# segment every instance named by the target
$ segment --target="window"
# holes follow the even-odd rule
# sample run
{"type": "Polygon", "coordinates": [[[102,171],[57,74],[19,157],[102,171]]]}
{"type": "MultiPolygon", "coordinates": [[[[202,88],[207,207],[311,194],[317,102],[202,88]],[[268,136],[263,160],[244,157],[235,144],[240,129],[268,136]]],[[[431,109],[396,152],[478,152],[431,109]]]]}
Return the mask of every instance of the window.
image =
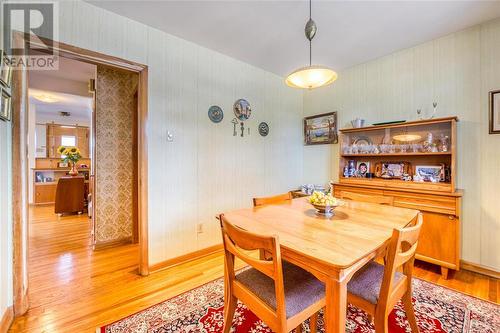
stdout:
{"type": "Polygon", "coordinates": [[[61,135],[61,145],[64,146],[76,146],[76,137],[74,136],[67,136],[63,135],[62,137],[61,135]]]}

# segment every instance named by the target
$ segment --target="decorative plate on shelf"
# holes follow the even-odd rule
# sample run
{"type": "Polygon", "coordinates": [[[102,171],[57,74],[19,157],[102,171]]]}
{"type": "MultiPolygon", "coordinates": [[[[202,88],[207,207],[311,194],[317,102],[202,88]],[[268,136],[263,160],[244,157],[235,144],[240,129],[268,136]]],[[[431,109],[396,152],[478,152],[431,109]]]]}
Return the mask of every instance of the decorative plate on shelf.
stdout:
{"type": "Polygon", "coordinates": [[[208,111],[208,116],[211,121],[215,123],[218,123],[222,121],[223,117],[224,116],[223,111],[219,106],[214,105],[210,107],[208,111]]]}
{"type": "Polygon", "coordinates": [[[269,127],[267,123],[265,122],[261,122],[258,127],[259,133],[260,135],[264,137],[268,135],[269,133],[269,127]]]}
{"type": "Polygon", "coordinates": [[[360,146],[366,145],[370,145],[372,144],[372,140],[367,136],[358,136],[354,138],[353,143],[354,144],[360,146]]]}
{"type": "Polygon", "coordinates": [[[250,105],[248,101],[244,99],[238,99],[234,104],[233,108],[235,116],[241,121],[245,121],[245,120],[249,119],[250,116],[252,111],[250,105]]]}

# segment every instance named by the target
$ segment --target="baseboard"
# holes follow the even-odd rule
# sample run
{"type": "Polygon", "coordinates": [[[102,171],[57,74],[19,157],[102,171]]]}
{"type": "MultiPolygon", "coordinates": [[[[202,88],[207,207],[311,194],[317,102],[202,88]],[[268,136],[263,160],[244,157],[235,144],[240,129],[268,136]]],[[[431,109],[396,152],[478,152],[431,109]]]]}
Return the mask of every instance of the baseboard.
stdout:
{"type": "Polygon", "coordinates": [[[197,259],[222,251],[223,247],[222,243],[217,245],[212,246],[199,250],[177,257],[161,262],[155,264],[149,267],[150,273],[172,267],[193,260],[197,259]]]}
{"type": "Polygon", "coordinates": [[[461,267],[462,269],[485,275],[498,279],[500,279],[500,272],[488,267],[483,266],[478,264],[472,263],[462,260],[461,261],[461,267]]]}
{"type": "Polygon", "coordinates": [[[9,307],[8,307],[2,315],[0,323],[0,333],[6,333],[9,329],[13,321],[14,317],[13,307],[11,306],[9,307]]]}
{"type": "Polygon", "coordinates": [[[116,240],[101,242],[97,242],[93,245],[93,249],[96,250],[100,250],[112,247],[124,245],[133,243],[133,238],[131,237],[126,237],[128,238],[124,238],[116,240]]]}

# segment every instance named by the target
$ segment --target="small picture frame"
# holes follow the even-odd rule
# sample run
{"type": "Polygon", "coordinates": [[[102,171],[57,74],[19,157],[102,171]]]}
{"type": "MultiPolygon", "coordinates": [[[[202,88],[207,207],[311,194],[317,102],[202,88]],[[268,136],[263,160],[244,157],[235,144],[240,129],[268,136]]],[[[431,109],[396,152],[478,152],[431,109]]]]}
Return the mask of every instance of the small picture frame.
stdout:
{"type": "Polygon", "coordinates": [[[370,162],[364,161],[358,161],[356,167],[356,175],[357,177],[366,178],[368,173],[370,173],[370,162]]]}
{"type": "Polygon", "coordinates": [[[322,114],[306,117],[304,119],[304,141],[305,145],[330,144],[334,144],[338,143],[337,124],[337,112],[331,112],[329,113],[322,114]]]}
{"type": "Polygon", "coordinates": [[[489,108],[489,134],[500,134],[500,90],[495,90],[497,91],[491,91],[489,94],[489,101],[490,99],[489,108]]]}
{"type": "Polygon", "coordinates": [[[410,174],[410,166],[411,166],[409,162],[377,162],[375,168],[375,176],[380,178],[391,179],[400,179],[406,174],[410,174]]]}
{"type": "Polygon", "coordinates": [[[430,182],[445,182],[445,170],[444,163],[440,165],[419,165],[415,166],[415,174],[421,181],[430,182]]]}
{"type": "Polygon", "coordinates": [[[7,121],[11,121],[11,96],[9,92],[5,89],[4,88],[0,88],[0,119],[7,121]]]}
{"type": "Polygon", "coordinates": [[[58,162],[58,167],[61,168],[66,168],[68,167],[68,163],[66,162],[58,162]]]}
{"type": "Polygon", "coordinates": [[[4,87],[11,88],[12,82],[12,67],[10,62],[5,52],[1,51],[0,54],[0,82],[4,87]]]}

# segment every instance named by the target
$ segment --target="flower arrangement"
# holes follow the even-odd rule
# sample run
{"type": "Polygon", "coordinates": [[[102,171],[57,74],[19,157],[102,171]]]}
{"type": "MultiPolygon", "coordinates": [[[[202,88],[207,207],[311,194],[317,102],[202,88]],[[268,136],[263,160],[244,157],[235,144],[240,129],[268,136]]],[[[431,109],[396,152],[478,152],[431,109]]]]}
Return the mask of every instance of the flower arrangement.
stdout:
{"type": "Polygon", "coordinates": [[[71,166],[71,171],[68,173],[71,175],[77,175],[78,173],[77,169],[76,168],[76,164],[81,158],[82,157],[80,151],[77,147],[71,146],[60,146],[57,151],[61,154],[61,161],[67,163],[71,166]]]}

